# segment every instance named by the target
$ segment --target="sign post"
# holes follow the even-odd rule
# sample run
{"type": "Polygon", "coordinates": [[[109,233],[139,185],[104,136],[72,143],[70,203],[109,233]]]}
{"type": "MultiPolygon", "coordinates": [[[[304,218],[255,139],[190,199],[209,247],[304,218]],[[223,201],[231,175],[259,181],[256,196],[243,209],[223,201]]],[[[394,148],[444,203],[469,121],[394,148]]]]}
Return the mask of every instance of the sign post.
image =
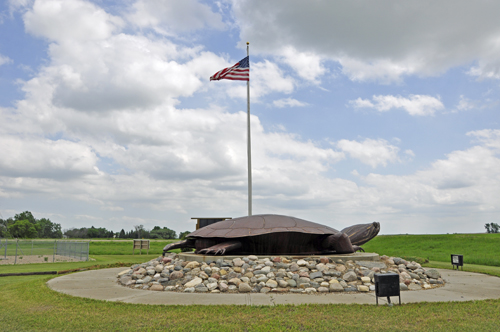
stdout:
{"type": "Polygon", "coordinates": [[[139,249],[140,253],[141,256],[142,254],[142,249],[147,249],[147,255],[149,252],[150,244],[150,240],[146,240],[138,239],[139,240],[134,239],[133,252],[133,256],[135,253],[135,249],[139,249]]]}

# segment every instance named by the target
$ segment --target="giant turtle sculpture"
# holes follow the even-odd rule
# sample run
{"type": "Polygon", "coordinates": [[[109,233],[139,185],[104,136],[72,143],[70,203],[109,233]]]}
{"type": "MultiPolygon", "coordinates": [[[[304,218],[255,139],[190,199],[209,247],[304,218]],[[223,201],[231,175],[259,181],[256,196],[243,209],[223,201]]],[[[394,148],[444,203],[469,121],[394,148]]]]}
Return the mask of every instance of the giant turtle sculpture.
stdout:
{"type": "Polygon", "coordinates": [[[330,227],[297,218],[280,215],[264,214],[225,220],[201,228],[189,234],[186,240],[164,246],[163,255],[170,250],[180,248],[195,248],[197,254],[222,255],[227,253],[236,254],[262,254],[273,255],[302,254],[306,255],[331,254],[347,254],[360,250],[364,251],[360,246],[375,237],[380,229],[380,224],[376,222],[351,226],[340,231],[330,227]]]}

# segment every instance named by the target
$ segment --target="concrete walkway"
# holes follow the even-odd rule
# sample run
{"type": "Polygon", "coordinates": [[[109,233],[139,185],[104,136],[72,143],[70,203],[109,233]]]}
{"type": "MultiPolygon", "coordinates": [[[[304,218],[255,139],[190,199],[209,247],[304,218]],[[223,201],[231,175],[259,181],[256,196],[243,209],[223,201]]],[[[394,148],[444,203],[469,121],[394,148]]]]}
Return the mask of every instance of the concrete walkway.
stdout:
{"type": "MultiPolygon", "coordinates": [[[[345,294],[339,293],[317,294],[262,294],[258,293],[234,294],[220,293],[216,294],[204,293],[189,293],[163,292],[133,289],[122,286],[117,283],[117,274],[125,268],[113,268],[75,273],[55,278],[47,282],[48,286],[52,289],[59,292],[74,296],[110,301],[119,301],[127,303],[173,305],[251,305],[306,304],[353,304],[376,304],[374,292],[345,294]]],[[[467,301],[473,300],[496,299],[500,298],[500,278],[482,274],[452,270],[438,269],[447,284],[443,287],[428,290],[412,291],[401,291],[401,303],[428,302],[467,301]]],[[[398,297],[391,297],[391,303],[398,303],[398,297]]],[[[379,304],[387,303],[386,298],[379,298],[379,304]]]]}

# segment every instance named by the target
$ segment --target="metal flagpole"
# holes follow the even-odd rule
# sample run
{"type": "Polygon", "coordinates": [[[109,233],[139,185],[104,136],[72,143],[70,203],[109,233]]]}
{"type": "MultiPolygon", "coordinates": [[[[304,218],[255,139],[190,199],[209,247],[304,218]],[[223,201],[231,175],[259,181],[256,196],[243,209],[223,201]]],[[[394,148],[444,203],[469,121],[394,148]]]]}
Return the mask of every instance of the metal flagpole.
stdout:
{"type": "MultiPolygon", "coordinates": [[[[251,142],[250,119],[250,79],[247,82],[247,148],[248,170],[248,215],[251,216],[252,214],[252,179],[251,156],[251,142]]],[[[247,56],[249,56],[249,42],[247,42],[247,56]]]]}

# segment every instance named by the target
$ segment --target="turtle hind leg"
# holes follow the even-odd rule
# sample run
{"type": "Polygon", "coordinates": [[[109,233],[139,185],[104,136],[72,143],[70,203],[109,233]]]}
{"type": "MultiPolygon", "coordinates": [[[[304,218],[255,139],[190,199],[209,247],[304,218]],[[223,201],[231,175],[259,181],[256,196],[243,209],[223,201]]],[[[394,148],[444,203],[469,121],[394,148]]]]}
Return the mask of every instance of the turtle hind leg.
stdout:
{"type": "Polygon", "coordinates": [[[165,253],[170,250],[182,248],[194,248],[195,244],[195,240],[193,239],[188,239],[186,240],[166,245],[163,249],[163,256],[165,256],[165,253]]]}
{"type": "Polygon", "coordinates": [[[241,241],[233,240],[231,241],[227,241],[214,245],[210,247],[199,250],[195,253],[199,254],[218,255],[224,255],[224,254],[235,250],[240,248],[242,245],[241,241]]]}

